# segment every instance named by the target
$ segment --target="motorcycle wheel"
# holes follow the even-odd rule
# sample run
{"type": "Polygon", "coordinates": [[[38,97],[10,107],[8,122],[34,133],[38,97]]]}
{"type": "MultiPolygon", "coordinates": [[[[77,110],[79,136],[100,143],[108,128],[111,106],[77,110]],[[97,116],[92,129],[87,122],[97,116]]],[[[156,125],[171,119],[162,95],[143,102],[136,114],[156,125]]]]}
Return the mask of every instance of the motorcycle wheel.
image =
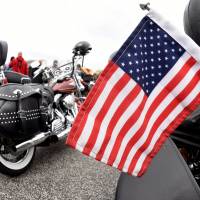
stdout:
{"type": "MultiPolygon", "coordinates": [[[[35,154],[36,147],[35,146],[30,148],[25,151],[21,152],[17,154],[10,153],[2,154],[1,152],[0,157],[0,172],[7,175],[13,176],[17,176],[21,174],[27,170],[27,169],[31,164],[35,154]]],[[[3,145],[0,147],[3,148],[3,145]]]]}

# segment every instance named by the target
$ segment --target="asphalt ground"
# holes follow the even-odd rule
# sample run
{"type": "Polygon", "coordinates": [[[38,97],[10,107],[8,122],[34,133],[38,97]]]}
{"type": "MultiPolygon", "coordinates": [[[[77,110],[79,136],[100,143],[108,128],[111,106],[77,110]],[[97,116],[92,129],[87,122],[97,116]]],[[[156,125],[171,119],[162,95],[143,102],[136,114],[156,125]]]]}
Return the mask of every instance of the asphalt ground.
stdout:
{"type": "Polygon", "coordinates": [[[33,162],[30,168],[23,174],[17,177],[10,177],[0,174],[0,200],[5,200],[9,199],[16,200],[88,200],[113,200],[114,198],[117,182],[119,175],[119,171],[114,168],[110,167],[87,156],[85,156],[76,150],[72,149],[64,144],[64,140],[59,142],[48,147],[43,147],[37,148],[36,154],[33,162]]]}

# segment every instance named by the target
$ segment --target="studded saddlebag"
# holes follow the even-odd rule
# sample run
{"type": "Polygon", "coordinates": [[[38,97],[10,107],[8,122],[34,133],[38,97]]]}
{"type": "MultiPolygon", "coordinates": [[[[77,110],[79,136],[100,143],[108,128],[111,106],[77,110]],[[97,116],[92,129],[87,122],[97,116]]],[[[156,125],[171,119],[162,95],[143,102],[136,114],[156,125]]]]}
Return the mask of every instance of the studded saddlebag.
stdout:
{"type": "Polygon", "coordinates": [[[37,133],[42,131],[46,131],[47,127],[48,110],[48,106],[53,102],[53,94],[51,90],[42,86],[38,84],[9,84],[0,87],[0,135],[7,137],[14,138],[12,139],[19,138],[29,138],[37,133]]]}

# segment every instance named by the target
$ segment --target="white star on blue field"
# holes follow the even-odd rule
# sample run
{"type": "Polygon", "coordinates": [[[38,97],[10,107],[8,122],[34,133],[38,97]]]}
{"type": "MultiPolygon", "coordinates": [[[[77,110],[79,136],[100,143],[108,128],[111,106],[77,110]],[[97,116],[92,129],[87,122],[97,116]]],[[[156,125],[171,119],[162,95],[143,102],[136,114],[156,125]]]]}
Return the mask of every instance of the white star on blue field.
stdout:
{"type": "Polygon", "coordinates": [[[182,46],[177,43],[173,38],[154,22],[148,17],[145,17],[140,23],[124,44],[116,55],[113,59],[119,67],[120,67],[134,79],[142,88],[148,96],[160,81],[174,65],[177,61],[183,54],[185,51],[182,46]]]}

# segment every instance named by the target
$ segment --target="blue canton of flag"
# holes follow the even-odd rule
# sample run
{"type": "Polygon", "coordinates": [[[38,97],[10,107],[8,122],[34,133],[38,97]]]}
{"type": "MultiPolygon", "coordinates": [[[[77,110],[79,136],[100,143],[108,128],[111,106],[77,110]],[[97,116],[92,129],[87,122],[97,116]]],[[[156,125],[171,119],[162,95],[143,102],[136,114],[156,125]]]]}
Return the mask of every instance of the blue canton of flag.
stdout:
{"type": "Polygon", "coordinates": [[[81,152],[118,169],[136,176],[141,176],[146,170],[152,159],[159,150],[161,146],[178,125],[182,122],[189,113],[194,110],[199,103],[200,95],[200,69],[199,64],[200,52],[198,47],[190,38],[177,32],[172,26],[156,13],[152,11],[144,17],[137,27],[125,42],[103,71],[88,96],[82,107],[74,123],[66,142],[81,152]]]}
{"type": "Polygon", "coordinates": [[[185,51],[181,45],[180,45],[166,32],[152,20],[147,17],[145,17],[135,31],[131,35],[124,46],[127,48],[125,49],[122,47],[121,51],[124,50],[123,55],[117,61],[115,56],[114,60],[118,65],[136,81],[143,89],[148,96],[154,88],[167,73],[174,65],[177,61],[183,54],[185,51]],[[126,46],[127,42],[130,45],[126,46]]]}

